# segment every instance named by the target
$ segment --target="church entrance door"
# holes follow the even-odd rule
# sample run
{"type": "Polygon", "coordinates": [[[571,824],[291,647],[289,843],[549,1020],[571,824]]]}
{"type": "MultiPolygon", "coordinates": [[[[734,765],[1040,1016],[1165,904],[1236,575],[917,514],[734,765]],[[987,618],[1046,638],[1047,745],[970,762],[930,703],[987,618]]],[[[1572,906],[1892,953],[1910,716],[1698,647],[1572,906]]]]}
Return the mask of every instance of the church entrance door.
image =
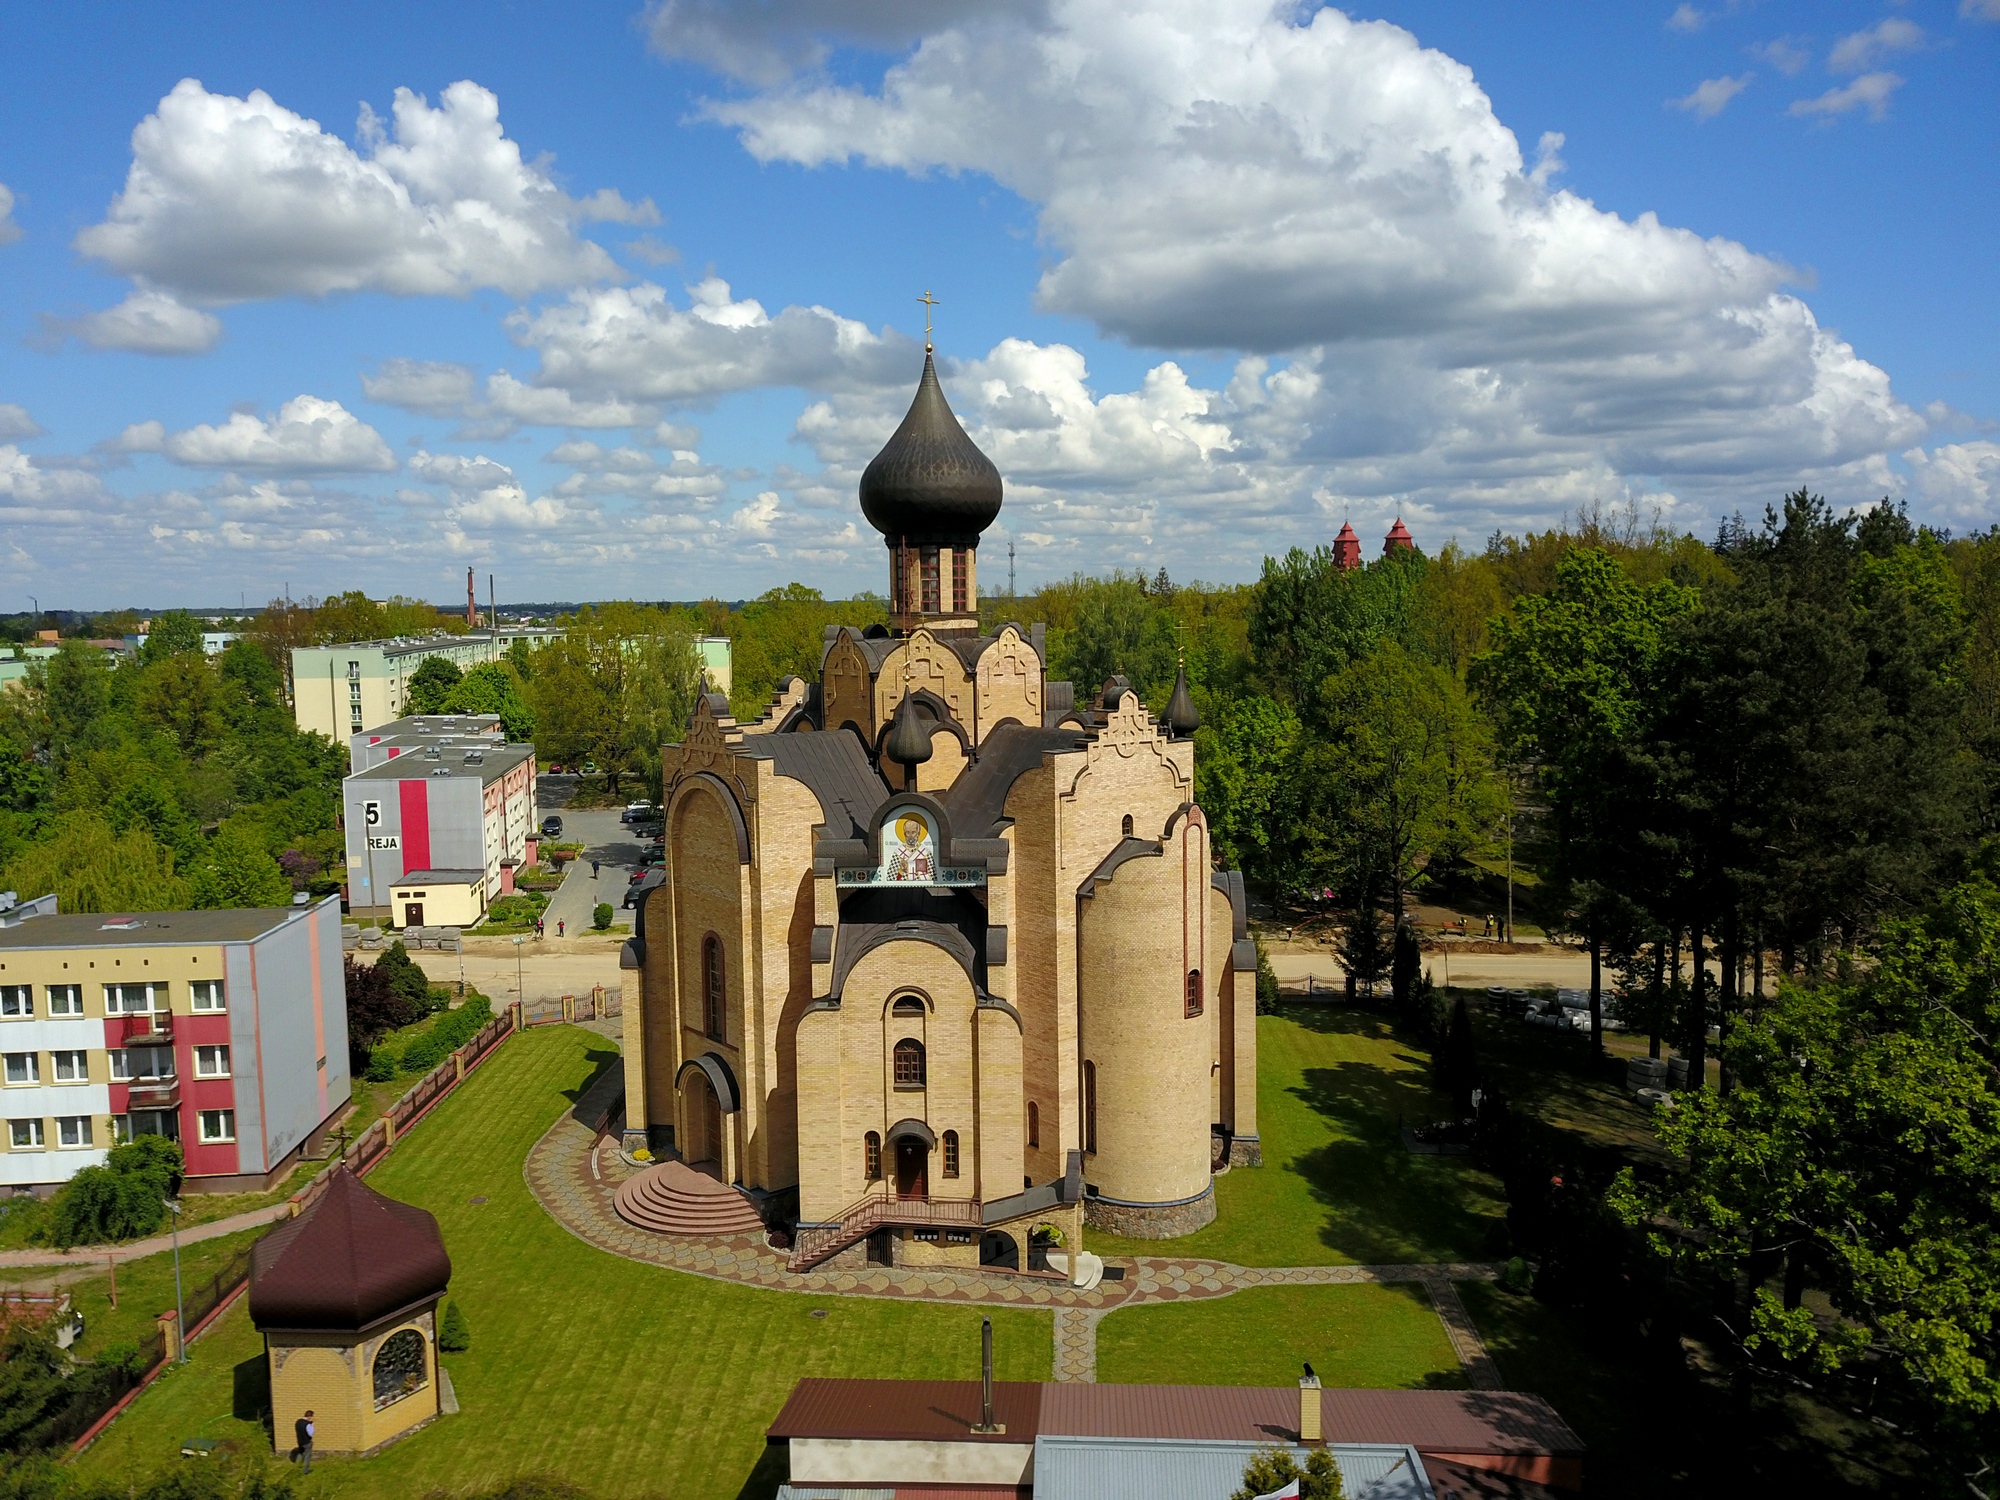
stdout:
{"type": "Polygon", "coordinates": [[[927,1169],[929,1153],[923,1141],[903,1136],[896,1141],[896,1193],[899,1198],[921,1198],[927,1196],[927,1169]]]}

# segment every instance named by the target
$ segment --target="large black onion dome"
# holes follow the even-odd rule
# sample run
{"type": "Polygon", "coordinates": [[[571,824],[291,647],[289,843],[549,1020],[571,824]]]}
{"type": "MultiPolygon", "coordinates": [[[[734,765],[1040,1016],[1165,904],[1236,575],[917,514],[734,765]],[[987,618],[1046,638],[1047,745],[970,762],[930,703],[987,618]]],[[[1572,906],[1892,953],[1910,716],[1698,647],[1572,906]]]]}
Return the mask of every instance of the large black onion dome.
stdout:
{"type": "Polygon", "coordinates": [[[907,691],[894,717],[891,731],[885,746],[889,758],[911,769],[929,760],[933,752],[930,735],[918,713],[913,694],[907,691]]]}
{"type": "Polygon", "coordinates": [[[1193,701],[1183,665],[1179,669],[1163,719],[1175,735],[1185,737],[1200,727],[1201,719],[1193,701]]]}
{"type": "Polygon", "coordinates": [[[961,541],[975,537],[994,521],[1002,505],[1002,481],[996,466],[968,437],[947,403],[937,379],[932,356],[927,352],[920,384],[903,422],[863,473],[859,488],[860,504],[868,521],[889,539],[961,541]]]}

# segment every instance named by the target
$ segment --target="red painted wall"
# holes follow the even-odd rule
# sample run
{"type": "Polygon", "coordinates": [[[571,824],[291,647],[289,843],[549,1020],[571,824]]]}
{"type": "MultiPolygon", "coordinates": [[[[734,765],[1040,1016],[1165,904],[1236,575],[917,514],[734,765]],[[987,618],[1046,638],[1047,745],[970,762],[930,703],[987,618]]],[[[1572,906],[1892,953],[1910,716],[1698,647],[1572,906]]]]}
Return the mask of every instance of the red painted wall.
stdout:
{"type": "Polygon", "coordinates": [[[428,819],[428,785],[422,778],[398,781],[399,794],[403,868],[406,873],[428,870],[431,864],[431,834],[428,819]]]}

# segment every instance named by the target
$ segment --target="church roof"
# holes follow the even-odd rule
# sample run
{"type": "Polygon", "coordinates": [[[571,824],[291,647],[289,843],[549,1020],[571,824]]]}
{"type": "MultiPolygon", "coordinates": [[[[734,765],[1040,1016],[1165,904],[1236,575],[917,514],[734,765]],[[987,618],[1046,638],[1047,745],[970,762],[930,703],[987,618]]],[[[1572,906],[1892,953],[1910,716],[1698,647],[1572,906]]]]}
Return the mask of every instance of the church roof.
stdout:
{"type": "Polygon", "coordinates": [[[952,814],[954,832],[960,839],[989,837],[1004,819],[1004,802],[1016,779],[1039,766],[1045,753],[1078,750],[1088,742],[1085,732],[1072,728],[1041,728],[1007,722],[994,729],[981,744],[978,761],[964,771],[943,799],[952,814]]]}
{"type": "Polygon", "coordinates": [[[902,423],[863,473],[859,488],[860,504],[869,523],[891,540],[970,540],[983,531],[996,517],[1002,504],[1002,481],[996,466],[968,437],[947,403],[936,376],[933,357],[927,352],[918,390],[902,423]]]}
{"type": "Polygon", "coordinates": [[[258,1241],[252,1248],[249,1305],[252,1321],[259,1329],[359,1331],[445,1290],[453,1269],[435,1219],[428,1211],[376,1194],[343,1165],[334,1168],[322,1193],[307,1209],[258,1241]]]}
{"type": "Polygon", "coordinates": [[[859,739],[849,730],[747,736],[739,754],[773,761],[776,774],[804,783],[819,801],[826,821],[828,839],[865,838],[875,811],[889,795],[888,788],[859,739]]]}

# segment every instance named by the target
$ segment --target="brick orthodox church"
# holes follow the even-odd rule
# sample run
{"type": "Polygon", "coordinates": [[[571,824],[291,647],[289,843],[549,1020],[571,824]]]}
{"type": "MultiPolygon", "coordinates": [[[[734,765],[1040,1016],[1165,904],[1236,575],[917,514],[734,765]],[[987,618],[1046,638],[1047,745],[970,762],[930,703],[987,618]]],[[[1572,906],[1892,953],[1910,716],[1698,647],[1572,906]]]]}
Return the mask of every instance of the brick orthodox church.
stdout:
{"type": "Polygon", "coordinates": [[[1075,1236],[1083,1223],[1150,1238],[1184,1234],[1214,1217],[1213,1173],[1224,1164],[1257,1164],[1254,964],[1241,875],[1215,868],[1203,812],[1193,801],[1196,714],[1183,673],[1158,719],[1121,676],[1088,688],[1048,679],[1042,626],[980,632],[976,567],[979,540],[1002,506],[1002,477],[950,412],[928,354],[910,412],[860,480],[861,509],[888,544],[892,626],[828,630],[817,683],[788,678],[758,723],[737,724],[720,693],[701,698],[683,743],[664,747],[665,869],[646,878],[625,963],[626,1148],[678,1155],[620,1189],[620,1212],[667,1232],[794,1226],[794,1266],[865,1255],[912,1263],[1025,1265],[1037,1229],[1075,1236]],[[685,1193],[698,1166],[707,1207],[685,1193]]]}

